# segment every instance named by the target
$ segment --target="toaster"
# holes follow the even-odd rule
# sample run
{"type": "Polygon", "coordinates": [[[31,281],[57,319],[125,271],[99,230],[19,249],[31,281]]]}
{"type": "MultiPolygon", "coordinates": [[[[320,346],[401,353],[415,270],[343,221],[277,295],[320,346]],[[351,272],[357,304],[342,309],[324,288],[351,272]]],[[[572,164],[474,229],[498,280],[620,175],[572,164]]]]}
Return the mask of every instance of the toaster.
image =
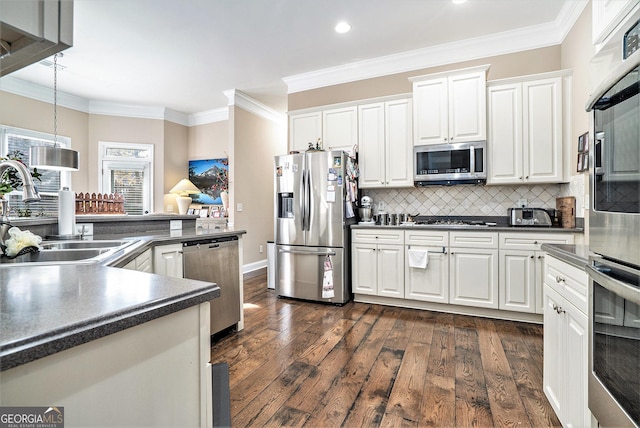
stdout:
{"type": "Polygon", "coordinates": [[[541,208],[509,208],[508,212],[509,222],[509,226],[544,226],[548,227],[552,226],[552,220],[548,212],[541,208]]]}

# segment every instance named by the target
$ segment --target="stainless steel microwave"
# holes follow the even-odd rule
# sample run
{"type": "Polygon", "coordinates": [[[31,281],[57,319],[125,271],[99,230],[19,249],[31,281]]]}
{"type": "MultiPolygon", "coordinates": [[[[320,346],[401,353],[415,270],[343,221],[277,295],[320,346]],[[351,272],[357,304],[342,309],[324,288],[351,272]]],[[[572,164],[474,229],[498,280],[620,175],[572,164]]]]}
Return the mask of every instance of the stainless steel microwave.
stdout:
{"type": "Polygon", "coordinates": [[[421,186],[437,184],[445,185],[464,184],[482,184],[486,182],[487,175],[486,170],[486,141],[477,141],[464,143],[422,145],[414,146],[414,182],[416,186],[421,186]]]}

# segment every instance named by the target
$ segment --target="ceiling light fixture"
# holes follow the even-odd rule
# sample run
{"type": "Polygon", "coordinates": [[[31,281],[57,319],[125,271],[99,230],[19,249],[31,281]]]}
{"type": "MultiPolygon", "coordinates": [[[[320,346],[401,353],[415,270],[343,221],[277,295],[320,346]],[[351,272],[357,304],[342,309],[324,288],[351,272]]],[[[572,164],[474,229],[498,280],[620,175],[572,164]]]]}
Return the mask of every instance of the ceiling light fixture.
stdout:
{"type": "Polygon", "coordinates": [[[71,171],[77,171],[79,166],[79,153],[73,150],[64,148],[58,146],[57,135],[57,63],[58,55],[62,56],[62,53],[56,53],[54,57],[53,67],[54,71],[54,146],[34,146],[30,148],[30,167],[48,170],[71,171]]]}
{"type": "Polygon", "coordinates": [[[338,33],[343,34],[348,32],[351,30],[351,26],[349,23],[342,21],[344,22],[339,22],[335,27],[335,31],[338,33]]]}

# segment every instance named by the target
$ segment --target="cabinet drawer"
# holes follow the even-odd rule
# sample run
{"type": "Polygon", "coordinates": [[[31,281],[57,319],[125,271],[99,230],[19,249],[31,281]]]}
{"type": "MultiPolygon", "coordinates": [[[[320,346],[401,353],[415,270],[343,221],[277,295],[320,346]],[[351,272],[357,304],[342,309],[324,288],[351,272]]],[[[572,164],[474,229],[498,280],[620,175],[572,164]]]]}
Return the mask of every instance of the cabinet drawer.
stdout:
{"type": "Polygon", "coordinates": [[[512,233],[508,232],[499,234],[499,241],[500,249],[529,250],[540,250],[540,246],[545,243],[550,244],[573,244],[575,240],[573,233],[512,233]]]}
{"type": "Polygon", "coordinates": [[[352,231],[352,243],[376,243],[395,244],[404,245],[404,231],[400,229],[395,230],[371,229],[356,229],[352,231]]]}
{"type": "Polygon", "coordinates": [[[405,230],[405,244],[408,245],[425,246],[444,247],[449,245],[449,232],[421,230],[413,230],[409,231],[405,230]]]}
{"type": "Polygon", "coordinates": [[[545,275],[544,282],[550,287],[560,294],[581,311],[586,314],[588,310],[588,276],[586,272],[562,261],[546,253],[545,260],[545,275]]]}
{"type": "Polygon", "coordinates": [[[482,232],[450,232],[449,241],[451,247],[466,248],[477,248],[498,249],[498,233],[482,232]]]}

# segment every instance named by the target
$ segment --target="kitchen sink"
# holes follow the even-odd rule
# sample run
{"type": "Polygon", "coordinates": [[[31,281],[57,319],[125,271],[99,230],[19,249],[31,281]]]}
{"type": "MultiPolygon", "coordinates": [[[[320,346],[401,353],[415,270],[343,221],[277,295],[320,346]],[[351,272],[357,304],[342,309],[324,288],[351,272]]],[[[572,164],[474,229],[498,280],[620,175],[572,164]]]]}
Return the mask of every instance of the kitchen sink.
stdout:
{"type": "Polygon", "coordinates": [[[0,258],[0,264],[47,263],[57,264],[61,262],[75,262],[89,260],[111,251],[111,248],[102,248],[100,249],[47,250],[43,250],[38,252],[33,252],[22,255],[12,259],[4,257],[0,258]]]}
{"type": "Polygon", "coordinates": [[[128,247],[138,241],[134,240],[80,240],[76,241],[46,241],[41,244],[41,250],[37,252],[30,252],[12,259],[0,255],[0,267],[8,267],[20,265],[28,266],[37,265],[73,264],[92,263],[98,263],[107,261],[119,251],[128,247]]]}
{"type": "Polygon", "coordinates": [[[85,241],[65,241],[45,242],[40,245],[44,249],[54,249],[58,250],[63,249],[88,249],[109,248],[120,247],[131,244],[134,241],[126,240],[89,240],[85,241]]]}

